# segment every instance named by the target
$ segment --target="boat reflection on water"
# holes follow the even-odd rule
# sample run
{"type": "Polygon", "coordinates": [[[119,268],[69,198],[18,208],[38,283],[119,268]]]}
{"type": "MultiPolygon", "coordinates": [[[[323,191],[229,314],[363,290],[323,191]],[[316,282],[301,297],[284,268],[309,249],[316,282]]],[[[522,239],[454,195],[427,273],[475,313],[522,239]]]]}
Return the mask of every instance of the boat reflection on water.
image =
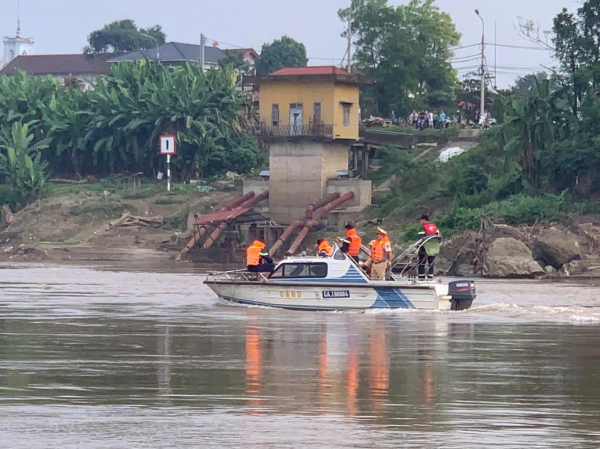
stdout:
{"type": "MultiPolygon", "coordinates": [[[[384,317],[353,317],[340,326],[339,317],[322,315],[317,317],[318,324],[310,329],[288,331],[275,325],[261,326],[262,331],[251,321],[247,324],[245,334],[245,380],[246,406],[249,413],[258,413],[266,407],[282,412],[299,411],[308,406],[316,407],[316,414],[344,414],[351,416],[367,414],[382,418],[406,414],[405,419],[411,419],[410,406],[434,409],[438,399],[438,383],[448,381],[448,372],[438,375],[441,363],[444,367],[448,362],[437,354],[447,352],[452,326],[445,321],[429,323],[430,332],[404,337],[399,329],[390,327],[395,323],[384,317]],[[390,410],[390,404],[395,404],[395,410],[390,410]],[[291,401],[297,405],[290,409],[291,401]]],[[[459,340],[471,331],[460,329],[459,340]]],[[[426,421],[436,419],[426,414],[426,421]]]]}
{"type": "Polygon", "coordinates": [[[373,324],[372,330],[368,338],[368,346],[369,350],[367,355],[369,360],[369,371],[368,375],[369,389],[369,393],[372,411],[383,411],[387,408],[390,372],[390,353],[387,346],[387,336],[384,324],[377,319],[373,324]]]}
{"type": "Polygon", "coordinates": [[[245,344],[246,362],[245,366],[246,382],[246,393],[248,400],[248,414],[254,414],[258,413],[262,403],[260,396],[261,394],[262,356],[259,329],[250,324],[246,329],[246,339],[245,344]]]}

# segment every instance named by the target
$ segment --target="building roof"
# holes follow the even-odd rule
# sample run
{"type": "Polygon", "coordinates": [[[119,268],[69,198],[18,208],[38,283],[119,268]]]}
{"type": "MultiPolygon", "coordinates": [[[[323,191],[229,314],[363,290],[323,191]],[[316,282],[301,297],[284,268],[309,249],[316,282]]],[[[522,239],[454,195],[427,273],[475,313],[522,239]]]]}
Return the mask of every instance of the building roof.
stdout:
{"type": "Polygon", "coordinates": [[[325,76],[329,75],[346,76],[352,76],[347,71],[334,66],[311,66],[307,67],[285,68],[274,72],[269,75],[270,77],[283,76],[325,76]]]}
{"type": "MultiPolygon", "coordinates": [[[[174,42],[170,42],[163,45],[158,48],[161,61],[166,63],[173,62],[199,61],[200,57],[200,45],[174,42]]],[[[145,59],[152,60],[157,60],[157,48],[152,48],[133,52],[115,57],[109,60],[110,63],[129,61],[137,61],[145,59]]],[[[216,47],[210,46],[205,46],[205,53],[204,57],[206,63],[216,63],[221,59],[225,57],[223,51],[216,47]]]]}
{"type": "Polygon", "coordinates": [[[16,69],[20,69],[31,75],[52,75],[56,76],[83,75],[106,75],[109,71],[109,66],[107,62],[112,55],[97,55],[92,57],[81,54],[62,54],[40,55],[19,55],[5,66],[0,72],[0,75],[13,75],[16,69]]]}
{"type": "Polygon", "coordinates": [[[249,54],[255,58],[259,57],[259,55],[257,51],[253,48],[241,48],[239,49],[223,49],[222,51],[225,53],[242,53],[245,57],[245,55],[249,54]]]}

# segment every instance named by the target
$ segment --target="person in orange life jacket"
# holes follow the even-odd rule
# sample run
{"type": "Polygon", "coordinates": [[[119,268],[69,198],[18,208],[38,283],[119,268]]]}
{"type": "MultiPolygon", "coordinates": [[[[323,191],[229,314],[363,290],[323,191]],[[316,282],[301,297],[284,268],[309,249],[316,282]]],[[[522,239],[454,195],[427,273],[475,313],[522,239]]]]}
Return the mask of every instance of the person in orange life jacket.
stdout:
{"type": "Polygon", "coordinates": [[[391,251],[391,243],[387,235],[387,232],[380,228],[377,228],[377,239],[370,242],[371,252],[370,259],[363,264],[363,268],[371,268],[371,279],[376,280],[385,281],[386,274],[388,265],[391,261],[392,252],[391,251]]]}
{"type": "Polygon", "coordinates": [[[318,248],[318,256],[321,257],[328,258],[326,257],[331,257],[333,254],[333,249],[327,240],[323,239],[319,239],[317,242],[318,248]]]}
{"type": "MultiPolygon", "coordinates": [[[[428,251],[427,245],[423,245],[419,250],[419,263],[418,272],[420,281],[426,279],[426,265],[428,265],[428,269],[427,278],[432,281],[434,277],[434,269],[436,256],[439,251],[439,245],[428,245],[434,247],[438,247],[438,251],[428,251]]],[[[421,215],[421,221],[422,229],[419,233],[419,240],[435,235],[439,236],[440,234],[436,225],[430,222],[430,217],[426,214],[421,215]]]]}
{"type": "Polygon", "coordinates": [[[357,263],[359,263],[359,256],[360,254],[362,241],[355,228],[352,224],[348,224],[345,226],[346,232],[346,237],[342,241],[342,245],[341,249],[343,253],[347,254],[357,263]]]}
{"type": "Polygon", "coordinates": [[[253,244],[247,248],[247,270],[254,273],[265,272],[272,273],[275,269],[275,264],[267,251],[265,251],[265,245],[263,241],[258,239],[253,242],[253,244]]]}

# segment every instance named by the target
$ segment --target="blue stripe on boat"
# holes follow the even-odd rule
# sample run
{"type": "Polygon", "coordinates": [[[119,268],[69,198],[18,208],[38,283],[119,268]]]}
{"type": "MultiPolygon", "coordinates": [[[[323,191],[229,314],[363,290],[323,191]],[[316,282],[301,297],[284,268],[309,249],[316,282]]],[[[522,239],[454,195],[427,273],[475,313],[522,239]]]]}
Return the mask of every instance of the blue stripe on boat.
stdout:
{"type": "Polygon", "coordinates": [[[377,292],[377,299],[371,308],[379,308],[402,309],[415,309],[415,307],[402,291],[398,289],[381,287],[373,289],[377,292]]]}

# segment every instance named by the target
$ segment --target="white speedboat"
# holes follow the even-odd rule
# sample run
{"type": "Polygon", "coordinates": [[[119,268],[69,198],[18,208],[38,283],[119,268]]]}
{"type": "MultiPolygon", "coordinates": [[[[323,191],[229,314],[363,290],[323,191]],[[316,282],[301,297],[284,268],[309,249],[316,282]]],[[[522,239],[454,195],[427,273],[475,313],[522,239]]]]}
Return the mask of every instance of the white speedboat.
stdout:
{"type": "Polygon", "coordinates": [[[334,256],[329,258],[309,257],[297,257],[285,259],[277,265],[276,270],[272,274],[252,273],[245,271],[232,271],[209,274],[205,284],[210,288],[222,299],[242,304],[273,307],[296,310],[325,311],[333,311],[379,309],[465,310],[470,308],[476,296],[475,285],[473,281],[460,281],[447,284],[439,282],[421,282],[405,279],[389,281],[373,281],[349,258],[336,248],[334,256]]]}

